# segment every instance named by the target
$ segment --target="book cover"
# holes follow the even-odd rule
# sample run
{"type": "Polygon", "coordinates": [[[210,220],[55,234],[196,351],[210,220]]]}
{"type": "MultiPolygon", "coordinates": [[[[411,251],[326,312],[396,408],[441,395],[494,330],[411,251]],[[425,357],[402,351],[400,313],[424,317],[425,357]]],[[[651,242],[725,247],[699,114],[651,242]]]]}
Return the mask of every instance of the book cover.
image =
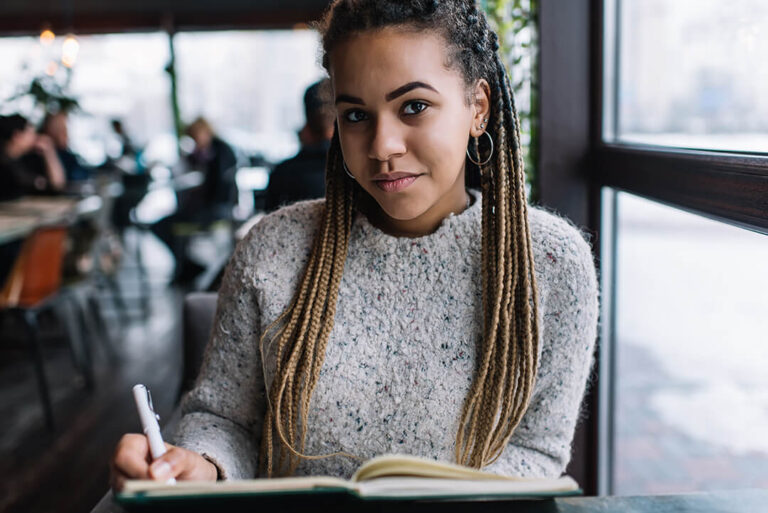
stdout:
{"type": "Polygon", "coordinates": [[[122,491],[116,495],[116,501],[125,506],[168,505],[183,506],[202,501],[219,506],[250,503],[254,507],[262,500],[271,503],[284,497],[294,502],[309,499],[332,503],[369,501],[480,500],[508,500],[539,499],[582,494],[578,484],[568,476],[557,478],[525,478],[497,475],[457,465],[401,455],[384,455],[372,459],[362,465],[350,480],[324,476],[259,479],[216,482],[181,482],[172,485],[151,481],[128,481],[122,491]]]}

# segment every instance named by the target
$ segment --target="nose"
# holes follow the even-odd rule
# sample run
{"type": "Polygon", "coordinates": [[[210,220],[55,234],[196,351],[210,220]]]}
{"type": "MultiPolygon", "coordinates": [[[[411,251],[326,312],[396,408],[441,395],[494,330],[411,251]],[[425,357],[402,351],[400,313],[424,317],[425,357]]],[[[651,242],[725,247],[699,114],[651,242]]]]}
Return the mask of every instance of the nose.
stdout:
{"type": "Polygon", "coordinates": [[[381,161],[386,161],[394,157],[403,155],[406,150],[404,135],[398,121],[394,120],[389,120],[384,116],[380,116],[374,126],[369,152],[369,158],[381,161]]]}

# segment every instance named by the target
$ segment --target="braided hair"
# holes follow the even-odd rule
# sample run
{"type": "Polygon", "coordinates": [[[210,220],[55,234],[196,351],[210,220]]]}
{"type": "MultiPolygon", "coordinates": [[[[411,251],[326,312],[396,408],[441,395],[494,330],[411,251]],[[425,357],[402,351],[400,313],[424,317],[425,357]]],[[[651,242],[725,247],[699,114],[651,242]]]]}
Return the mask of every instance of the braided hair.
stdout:
{"type": "MultiPolygon", "coordinates": [[[[498,52],[498,38],[473,0],[334,0],[319,25],[323,46],[323,66],[330,72],[329,52],[340,42],[364,32],[389,27],[438,33],[446,41],[449,65],[461,73],[466,85],[468,105],[472,100],[471,92],[479,79],[485,79],[491,88],[491,108],[488,127],[496,151],[486,165],[477,166],[467,160],[467,175],[479,173],[482,190],[482,275],[484,322],[473,382],[464,403],[456,439],[455,462],[479,469],[498,460],[528,406],[533,389],[538,362],[539,327],[537,311],[538,303],[525,192],[519,121],[507,72],[498,52]]],[[[267,329],[260,340],[276,344],[276,373],[268,394],[268,405],[260,454],[263,470],[268,476],[294,473],[301,459],[314,459],[343,454],[303,455],[310,401],[322,367],[334,317],[340,282],[346,257],[354,209],[362,189],[345,174],[337,126],[327,158],[325,207],[304,274],[288,307],[267,329]],[[276,455],[272,444],[277,440],[279,449],[276,455]]],[[[478,157],[483,151],[476,140],[467,142],[478,157]]]]}

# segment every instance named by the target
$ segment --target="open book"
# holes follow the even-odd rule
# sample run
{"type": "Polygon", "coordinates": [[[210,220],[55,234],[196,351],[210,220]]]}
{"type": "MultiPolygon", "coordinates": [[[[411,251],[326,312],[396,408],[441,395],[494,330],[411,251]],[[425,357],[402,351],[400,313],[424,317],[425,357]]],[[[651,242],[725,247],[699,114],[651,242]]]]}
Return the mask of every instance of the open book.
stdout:
{"type": "Polygon", "coordinates": [[[529,499],[581,494],[578,484],[568,476],[557,478],[526,478],[501,476],[457,465],[402,455],[384,455],[372,459],[363,464],[349,481],[332,477],[297,477],[216,482],[187,482],[181,481],[174,485],[142,480],[127,481],[122,492],[117,495],[117,501],[125,504],[163,498],[170,499],[185,497],[214,498],[249,495],[268,496],[272,495],[306,493],[346,493],[363,500],[430,499],[463,499],[486,498],[512,499],[521,498],[529,499]]]}

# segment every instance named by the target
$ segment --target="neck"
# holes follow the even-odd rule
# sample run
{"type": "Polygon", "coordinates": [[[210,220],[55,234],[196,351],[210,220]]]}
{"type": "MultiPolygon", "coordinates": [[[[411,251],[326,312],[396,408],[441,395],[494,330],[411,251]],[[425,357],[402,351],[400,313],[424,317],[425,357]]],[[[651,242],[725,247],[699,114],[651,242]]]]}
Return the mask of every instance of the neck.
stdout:
{"type": "Polygon", "coordinates": [[[389,235],[397,237],[406,237],[413,238],[428,235],[435,232],[445,218],[452,214],[459,214],[469,207],[471,198],[466,188],[462,187],[452,191],[432,207],[417,218],[406,220],[395,219],[385,214],[370,197],[368,201],[374,205],[363,209],[372,224],[389,235]]]}

